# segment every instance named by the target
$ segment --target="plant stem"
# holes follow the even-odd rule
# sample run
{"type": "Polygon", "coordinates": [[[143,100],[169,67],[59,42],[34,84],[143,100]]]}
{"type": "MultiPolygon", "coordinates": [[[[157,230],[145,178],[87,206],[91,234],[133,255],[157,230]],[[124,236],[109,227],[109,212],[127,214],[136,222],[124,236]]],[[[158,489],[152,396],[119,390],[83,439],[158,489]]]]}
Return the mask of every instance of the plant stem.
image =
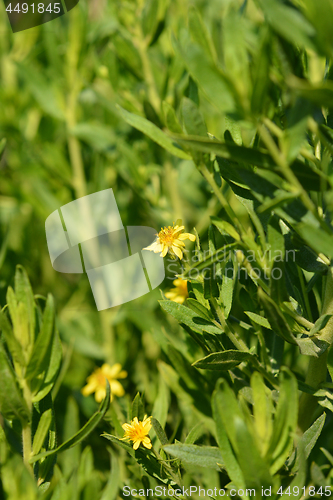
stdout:
{"type": "Polygon", "coordinates": [[[289,166],[283,154],[279,149],[267,129],[264,125],[259,125],[258,130],[261,138],[268,150],[272,158],[276,163],[287,180],[293,187],[294,185],[295,191],[300,191],[300,197],[304,205],[316,218],[320,222],[321,226],[327,229],[325,224],[322,218],[319,214],[314,204],[309,196],[289,166]]]}
{"type": "Polygon", "coordinates": [[[232,225],[236,225],[241,234],[245,231],[244,230],[237,217],[233,210],[225,198],[222,192],[216,183],[213,175],[207,168],[205,164],[201,164],[199,168],[200,171],[212,189],[222,206],[226,212],[232,224],[232,225]]]}
{"type": "MultiPolygon", "coordinates": [[[[329,345],[325,352],[318,358],[310,357],[305,383],[314,388],[318,388],[320,384],[326,381],[327,369],[327,363],[328,351],[333,341],[333,318],[330,319],[317,338],[320,340],[326,341],[329,345]]],[[[309,427],[313,420],[313,415],[317,405],[317,398],[304,392],[300,397],[298,427],[301,432],[305,432],[309,427]]],[[[333,267],[330,267],[326,279],[326,283],[321,314],[333,314],[333,267]]]]}

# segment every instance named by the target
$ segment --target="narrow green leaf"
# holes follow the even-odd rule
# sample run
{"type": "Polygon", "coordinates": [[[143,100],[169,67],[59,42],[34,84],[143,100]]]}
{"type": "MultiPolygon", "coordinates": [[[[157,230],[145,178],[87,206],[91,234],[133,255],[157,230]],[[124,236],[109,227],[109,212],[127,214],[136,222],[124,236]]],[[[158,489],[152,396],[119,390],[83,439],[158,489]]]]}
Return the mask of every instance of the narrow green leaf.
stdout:
{"type": "Polygon", "coordinates": [[[279,379],[280,391],[279,399],[276,410],[273,428],[272,438],[269,450],[273,460],[270,469],[272,475],[282,467],[290,452],[290,447],[293,441],[293,436],[296,430],[298,413],[298,391],[297,380],[288,368],[282,368],[279,379]]]}
{"type": "Polygon", "coordinates": [[[98,410],[80,430],[71,438],[53,450],[47,451],[39,454],[33,457],[28,462],[33,463],[36,461],[53,454],[61,452],[73,447],[85,439],[97,426],[101,421],[105,415],[110,405],[110,385],[108,381],[106,381],[106,395],[103,401],[102,401],[98,410]]]}
{"type": "Polygon", "coordinates": [[[162,482],[171,486],[176,485],[174,481],[169,478],[153,454],[144,448],[140,447],[136,450],[128,443],[114,436],[109,434],[103,433],[102,436],[111,441],[115,443],[128,452],[131,456],[135,458],[137,462],[141,465],[148,474],[162,482]]]}
{"type": "Polygon", "coordinates": [[[301,47],[314,48],[311,38],[315,34],[315,30],[313,26],[301,13],[301,12],[282,3],[277,0],[259,0],[260,5],[269,23],[276,32],[287,40],[296,45],[300,45],[301,47]]]}
{"type": "Polygon", "coordinates": [[[162,107],[166,126],[171,132],[179,134],[182,134],[182,129],[177,117],[174,109],[167,101],[163,101],[162,103],[162,107]]]}
{"type": "Polygon", "coordinates": [[[229,476],[238,489],[245,488],[245,483],[243,474],[239,465],[236,459],[228,438],[225,425],[224,411],[225,407],[225,399],[223,394],[224,386],[217,383],[216,389],[213,394],[212,401],[212,405],[213,415],[216,426],[217,441],[223,457],[225,466],[229,476]]]}
{"type": "Polygon", "coordinates": [[[26,364],[26,363],[22,349],[21,345],[14,334],[11,326],[4,312],[0,312],[0,329],[2,332],[8,348],[13,359],[16,362],[23,368],[26,364]]]}
{"type": "Polygon", "coordinates": [[[311,330],[310,329],[309,336],[310,336],[314,335],[324,328],[329,320],[332,316],[331,314],[325,314],[321,316],[316,320],[315,324],[311,330]]]}
{"type": "Polygon", "coordinates": [[[311,426],[310,428],[305,431],[300,440],[297,446],[296,450],[289,459],[289,463],[292,463],[293,459],[297,458],[292,468],[292,472],[294,473],[299,470],[300,462],[299,464],[300,456],[300,450],[302,449],[304,455],[306,460],[308,458],[317,441],[321,434],[323,427],[325,423],[326,415],[324,412],[311,426]]]}
{"type": "Polygon", "coordinates": [[[173,140],[164,133],[164,132],[151,122],[144,118],[138,115],[129,112],[117,105],[117,108],[121,117],[130,125],[139,130],[145,134],[154,141],[172,154],[180,158],[185,159],[191,159],[191,157],[185,152],[174,144],[173,140]]]}
{"type": "Polygon", "coordinates": [[[199,316],[192,310],[184,306],[173,301],[164,301],[159,301],[161,306],[166,312],[170,314],[181,323],[184,323],[192,329],[201,332],[206,331],[210,333],[216,334],[220,334],[222,330],[199,316]]]}
{"type": "Polygon", "coordinates": [[[189,72],[198,85],[203,91],[211,102],[221,110],[225,112],[231,112],[235,110],[236,106],[236,93],[234,88],[228,77],[210,60],[206,56],[205,50],[200,46],[192,42],[188,33],[184,31],[181,34],[181,39],[179,43],[174,38],[172,39],[175,50],[180,54],[189,72]]]}
{"type": "Polygon", "coordinates": [[[103,489],[102,495],[100,500],[116,500],[118,495],[118,491],[120,486],[121,480],[119,461],[117,455],[110,448],[109,450],[111,457],[111,461],[109,478],[104,490],[103,489]]]}
{"type": "Polygon", "coordinates": [[[57,330],[55,330],[49,363],[46,368],[45,376],[40,380],[37,378],[31,379],[31,388],[32,392],[38,391],[33,397],[33,402],[38,402],[48,394],[51,390],[56,382],[57,378],[59,372],[62,359],[62,345],[60,339],[59,334],[57,330]]]}
{"type": "Polygon", "coordinates": [[[43,320],[42,327],[35,342],[31,356],[26,371],[26,378],[30,380],[37,375],[44,371],[49,362],[49,355],[51,352],[51,347],[53,339],[54,329],[54,321],[55,311],[53,298],[49,293],[47,300],[43,316],[43,320]]]}
{"type": "Polygon", "coordinates": [[[269,404],[268,396],[266,394],[266,388],[262,377],[258,372],[254,372],[251,378],[251,383],[253,402],[253,411],[256,431],[257,443],[263,455],[267,450],[273,429],[272,414],[272,408],[269,404]]]}
{"type": "Polygon", "coordinates": [[[212,321],[214,318],[210,310],[208,309],[202,304],[196,300],[191,298],[187,298],[186,305],[195,312],[199,316],[207,321],[212,321]]]}
{"type": "Polygon", "coordinates": [[[163,447],[163,450],[173,456],[179,459],[186,464],[196,465],[197,466],[211,468],[220,471],[220,466],[224,467],[224,462],[219,448],[210,446],[200,446],[192,444],[186,444],[176,443],[178,444],[167,445],[163,447]]]}
{"type": "Polygon", "coordinates": [[[258,295],[259,299],[262,304],[269,322],[273,331],[278,335],[288,342],[292,344],[297,344],[296,340],[290,329],[288,324],[280,310],[274,301],[260,288],[258,288],[258,295]]]}
{"type": "Polygon", "coordinates": [[[271,329],[271,326],[268,320],[265,318],[255,313],[248,311],[244,311],[245,314],[255,323],[266,328],[271,329]]]}
{"type": "Polygon", "coordinates": [[[262,458],[254,440],[246,425],[244,420],[236,416],[234,420],[237,444],[238,444],[238,451],[237,456],[239,464],[242,470],[247,487],[254,488],[258,491],[262,487],[266,488],[271,486],[273,483],[273,479],[269,471],[268,466],[264,459],[262,458]]]}
{"type": "Polygon", "coordinates": [[[235,228],[229,223],[228,222],[218,218],[218,217],[213,216],[209,217],[211,218],[212,224],[214,224],[221,233],[222,234],[226,233],[236,240],[236,241],[240,241],[240,236],[235,228]]]}
{"type": "Polygon", "coordinates": [[[43,444],[49,429],[52,419],[52,409],[48,409],[43,413],[41,417],[35,434],[33,438],[32,452],[34,456],[35,455],[39,452],[43,444]]]}
{"type": "Polygon", "coordinates": [[[187,436],[185,440],[185,444],[194,444],[201,436],[207,432],[205,426],[203,422],[198,422],[191,430],[187,436]]]}
{"type": "Polygon", "coordinates": [[[31,418],[30,412],[18,386],[15,373],[12,367],[4,348],[3,344],[0,339],[0,381],[1,379],[0,388],[0,412],[5,418],[10,420],[15,419],[19,419],[23,425],[27,424],[31,418]]]}
{"type": "Polygon", "coordinates": [[[131,421],[135,417],[137,417],[139,421],[142,421],[144,417],[144,405],[140,393],[138,392],[135,397],[132,403],[131,410],[131,421]]]}
{"type": "Polygon", "coordinates": [[[6,145],[7,141],[6,138],[2,138],[0,141],[0,161],[2,157],[5,150],[6,145]]]}
{"type": "Polygon", "coordinates": [[[186,131],[190,135],[199,135],[207,138],[207,131],[205,123],[202,115],[197,105],[190,99],[184,97],[182,100],[181,111],[182,109],[182,115],[186,131]]]}
{"type": "Polygon", "coordinates": [[[152,425],[158,438],[162,445],[164,445],[168,444],[168,439],[166,435],[164,430],[159,422],[156,418],[152,417],[151,420],[152,425]]]}
{"type": "Polygon", "coordinates": [[[236,350],[228,350],[228,351],[212,353],[205,357],[193,363],[192,365],[196,368],[223,371],[230,370],[237,366],[241,363],[251,358],[253,356],[249,353],[236,350]]]}

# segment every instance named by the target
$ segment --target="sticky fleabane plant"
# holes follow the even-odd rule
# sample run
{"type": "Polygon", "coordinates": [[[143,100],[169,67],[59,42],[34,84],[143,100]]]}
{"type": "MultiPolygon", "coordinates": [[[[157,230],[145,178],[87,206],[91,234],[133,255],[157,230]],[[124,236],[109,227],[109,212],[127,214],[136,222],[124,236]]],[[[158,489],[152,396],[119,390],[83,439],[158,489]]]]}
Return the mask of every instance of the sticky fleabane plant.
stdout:
{"type": "MultiPolygon", "coordinates": [[[[160,300],[162,309],[178,321],[184,331],[183,347],[169,336],[161,345],[170,362],[167,368],[162,362],[160,368],[167,384],[180,400],[185,398],[209,429],[215,445],[210,447],[195,445],[194,441],[163,444],[163,451],[180,460],[184,467],[198,463],[222,471],[226,486],[243,490],[238,495],[245,498],[244,488],[252,487],[264,497],[260,487],[272,488],[272,497],[287,496],[295,486],[294,495],[299,498],[329,490],[332,479],[332,455],[324,449],[320,460],[327,459],[329,472],[319,478],[307,469],[306,460],[321,434],[331,428],[332,397],[333,287],[332,161],[333,135],[331,110],[333,105],[332,62],[333,40],[326,20],[333,12],[333,1],[325,0],[319,4],[312,0],[282,2],[275,0],[243,2],[226,2],[214,16],[205,18],[194,8],[190,9],[187,26],[170,35],[173,50],[188,76],[187,93],[173,99],[155,101],[154,106],[163,127],[138,114],[119,108],[120,116],[177,158],[191,160],[206,181],[206,187],[220,208],[210,218],[209,229],[196,237],[194,259],[179,254],[179,271],[175,279],[187,281],[187,295],[179,300],[160,300]],[[193,343],[197,344],[199,357],[195,357],[193,343]]],[[[193,418],[185,419],[192,439],[193,418]]],[[[168,254],[161,246],[162,257],[168,254]]]]}

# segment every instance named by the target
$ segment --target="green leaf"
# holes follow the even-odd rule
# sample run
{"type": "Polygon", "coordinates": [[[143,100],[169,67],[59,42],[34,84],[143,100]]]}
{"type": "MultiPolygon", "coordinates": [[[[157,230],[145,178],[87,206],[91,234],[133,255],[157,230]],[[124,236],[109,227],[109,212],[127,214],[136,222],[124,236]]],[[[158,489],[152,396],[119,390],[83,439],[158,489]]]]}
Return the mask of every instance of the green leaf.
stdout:
{"type": "Polygon", "coordinates": [[[49,294],[47,298],[45,309],[43,315],[43,321],[42,326],[35,343],[33,349],[26,371],[26,378],[29,380],[43,372],[50,361],[51,347],[53,340],[55,311],[53,297],[49,294]]]}
{"type": "Polygon", "coordinates": [[[207,321],[211,322],[214,318],[210,310],[208,309],[202,304],[196,300],[189,297],[186,301],[186,305],[195,312],[199,316],[207,321]]]}
{"type": "Polygon", "coordinates": [[[164,300],[159,302],[163,310],[170,314],[181,323],[184,323],[192,329],[196,331],[202,332],[204,331],[215,334],[221,334],[222,330],[196,314],[194,311],[184,306],[173,301],[166,301],[164,300]]]}
{"type": "Polygon", "coordinates": [[[290,484],[290,489],[288,489],[280,498],[284,500],[290,500],[290,491],[294,491],[293,488],[295,488],[295,491],[299,493],[293,497],[297,500],[303,496],[302,490],[306,483],[307,471],[306,464],[306,460],[304,450],[303,442],[299,442],[299,468],[298,472],[290,484]]]}
{"type": "Polygon", "coordinates": [[[18,64],[19,73],[25,82],[32,95],[44,112],[54,118],[60,120],[65,121],[65,110],[64,97],[59,87],[57,87],[55,82],[49,81],[45,76],[45,72],[41,71],[35,71],[31,65],[18,64]]]}
{"type": "Polygon", "coordinates": [[[306,460],[308,458],[318,439],[321,434],[325,422],[326,416],[324,412],[311,426],[310,428],[305,431],[300,440],[295,451],[289,459],[288,461],[291,465],[293,461],[296,457],[295,463],[292,468],[292,472],[294,473],[299,470],[300,452],[301,449],[306,460]]]}
{"type": "Polygon", "coordinates": [[[128,443],[114,436],[109,434],[103,433],[102,436],[111,441],[115,443],[128,452],[144,469],[149,475],[157,479],[162,482],[171,486],[176,485],[174,481],[169,478],[153,454],[142,447],[140,447],[136,450],[128,443]]]}
{"type": "Polygon", "coordinates": [[[17,301],[24,303],[27,311],[29,328],[29,333],[30,339],[34,339],[35,331],[36,318],[35,313],[35,303],[33,293],[27,272],[25,270],[21,265],[16,266],[15,279],[15,293],[17,301]]]}
{"type": "Polygon", "coordinates": [[[31,418],[30,412],[18,386],[15,373],[12,367],[0,338],[0,381],[1,379],[0,388],[0,412],[5,418],[10,420],[15,419],[19,419],[23,425],[27,424],[31,418]]]}
{"type": "Polygon", "coordinates": [[[191,430],[187,436],[185,440],[185,444],[194,444],[202,435],[206,433],[206,429],[203,422],[198,422],[191,430]]]}
{"type": "Polygon", "coordinates": [[[211,220],[212,224],[214,224],[221,233],[221,234],[225,234],[226,233],[236,240],[236,241],[240,241],[240,236],[235,228],[229,223],[228,222],[218,218],[219,217],[211,216],[211,220]]]}
{"type": "Polygon", "coordinates": [[[205,357],[196,361],[191,365],[197,368],[213,370],[219,370],[223,371],[230,370],[237,366],[241,363],[251,358],[253,356],[249,353],[236,350],[226,350],[228,351],[212,353],[205,357]]]}
{"type": "Polygon", "coordinates": [[[296,377],[286,368],[282,368],[279,379],[280,393],[275,415],[272,437],[268,453],[272,456],[272,462],[270,470],[273,475],[282,467],[290,453],[290,448],[293,442],[293,436],[296,430],[298,413],[298,387],[296,377]]]}
{"type": "Polygon", "coordinates": [[[34,456],[35,455],[39,452],[43,444],[50,427],[52,419],[52,409],[50,408],[43,413],[41,417],[35,434],[33,438],[32,452],[34,456]]]}
{"type": "Polygon", "coordinates": [[[89,420],[75,435],[53,450],[47,451],[39,454],[31,458],[28,462],[32,463],[43,458],[69,449],[73,447],[82,441],[94,430],[104,417],[110,405],[110,385],[108,381],[106,381],[106,395],[103,401],[102,401],[98,410],[89,420]]]}
{"type": "Polygon", "coordinates": [[[139,130],[145,134],[154,141],[172,154],[180,158],[185,159],[192,159],[189,155],[181,149],[175,145],[171,138],[167,136],[164,132],[151,122],[140,116],[129,112],[117,105],[117,108],[120,115],[127,123],[139,130]]]}
{"type": "MultiPolygon", "coordinates": [[[[266,179],[274,178],[282,187],[285,181],[279,176],[270,170],[279,171],[275,162],[267,152],[258,148],[252,148],[240,146],[233,142],[221,142],[215,139],[206,138],[197,136],[180,136],[172,133],[172,137],[178,142],[185,147],[189,147],[198,151],[215,154],[223,158],[244,164],[261,167],[266,170],[257,170],[255,172],[237,166],[237,173],[241,173],[242,184],[248,184],[245,174],[252,176],[254,185],[259,182],[264,182],[259,179],[259,174],[266,179]]],[[[320,177],[318,173],[313,171],[307,164],[299,160],[295,160],[290,167],[305,189],[316,191],[321,191],[320,177]]],[[[295,196],[294,193],[286,192],[289,197],[295,196]]]]}
{"type": "Polygon", "coordinates": [[[34,403],[39,401],[47,395],[51,390],[56,382],[62,359],[62,345],[60,340],[58,331],[55,329],[49,362],[46,368],[45,376],[40,379],[36,378],[31,381],[31,386],[32,392],[39,391],[33,396],[32,400],[34,403]]]}
{"type": "Polygon", "coordinates": [[[135,397],[132,403],[131,410],[131,420],[133,420],[135,416],[136,417],[137,417],[139,421],[142,421],[144,417],[144,406],[142,398],[139,392],[138,392],[135,397]]]}
{"type": "Polygon", "coordinates": [[[156,418],[152,417],[151,420],[152,425],[158,438],[162,445],[164,445],[168,444],[168,439],[166,435],[164,430],[159,422],[156,418]]]}
{"type": "Polygon", "coordinates": [[[224,389],[225,385],[217,383],[216,389],[213,393],[212,404],[213,415],[216,426],[217,441],[223,457],[225,466],[229,476],[238,489],[245,488],[245,480],[241,469],[236,459],[228,438],[226,430],[224,414],[225,404],[224,389]]]}
{"type": "Polygon", "coordinates": [[[77,124],[69,130],[70,135],[84,141],[89,145],[95,149],[100,152],[106,151],[110,147],[115,145],[117,141],[113,128],[100,123],[90,122],[82,122],[77,124]]]}
{"type": "Polygon", "coordinates": [[[325,327],[327,323],[332,316],[331,314],[324,314],[317,319],[314,326],[313,327],[310,331],[308,336],[312,336],[316,334],[325,327]]]}
{"type": "Polygon", "coordinates": [[[26,366],[26,363],[21,345],[14,334],[11,326],[4,312],[0,312],[0,329],[2,332],[8,348],[13,359],[17,363],[22,367],[26,366]]]}
{"type": "Polygon", "coordinates": [[[279,308],[273,300],[260,288],[258,288],[258,297],[263,306],[265,312],[272,329],[275,333],[291,344],[295,344],[297,343],[295,338],[291,331],[287,322],[279,308]]]}
{"type": "Polygon", "coordinates": [[[167,101],[163,101],[162,103],[162,107],[166,126],[172,132],[178,134],[182,134],[182,129],[179,122],[174,109],[167,101]]]}
{"type": "Polygon", "coordinates": [[[180,54],[189,72],[198,85],[206,95],[209,100],[223,112],[230,112],[234,111],[236,107],[235,100],[235,91],[232,84],[226,75],[207,57],[204,49],[191,41],[189,35],[183,30],[181,33],[181,39],[179,43],[174,38],[172,39],[175,50],[180,54]]]}
{"type": "Polygon", "coordinates": [[[189,30],[194,41],[196,43],[204,50],[205,54],[208,59],[213,60],[214,47],[208,31],[197,8],[191,6],[189,10],[188,17],[189,30]]]}
{"type": "Polygon", "coordinates": [[[207,131],[205,123],[202,115],[197,105],[190,99],[183,97],[181,107],[182,115],[186,131],[190,135],[197,135],[207,137],[207,131]]]}
{"type": "Polygon", "coordinates": [[[111,462],[109,478],[104,490],[103,489],[102,495],[100,500],[116,500],[118,495],[118,491],[120,486],[121,480],[119,460],[116,454],[110,448],[109,450],[111,457],[111,462]]]}
{"type": "Polygon", "coordinates": [[[254,372],[251,378],[251,383],[253,402],[253,410],[256,432],[257,442],[262,454],[265,454],[268,448],[273,428],[272,415],[273,406],[269,404],[269,400],[266,394],[266,388],[262,377],[258,372],[254,372]]]}
{"type": "Polygon", "coordinates": [[[0,160],[1,160],[4,153],[7,141],[6,138],[2,138],[0,141],[0,160]]]}
{"type": "Polygon", "coordinates": [[[257,446],[243,419],[236,416],[234,422],[236,437],[238,448],[237,458],[243,473],[247,487],[254,488],[258,491],[262,487],[267,488],[273,484],[273,479],[268,468],[266,461],[262,458],[257,446]]]}
{"type": "MultiPolygon", "coordinates": [[[[298,96],[317,105],[318,106],[322,106],[328,108],[333,108],[333,86],[332,82],[328,81],[324,81],[316,84],[312,84],[305,80],[297,78],[294,76],[287,78],[287,83],[290,88],[293,89],[298,96]]],[[[327,131],[327,127],[323,126],[320,129],[325,138],[325,131],[327,131]]]]}
{"type": "Polygon", "coordinates": [[[159,4],[158,0],[147,0],[144,4],[141,15],[141,23],[143,34],[147,37],[148,35],[152,38],[156,29],[158,21],[158,16],[159,4]]]}
{"type": "Polygon", "coordinates": [[[278,0],[258,0],[268,22],[277,33],[290,42],[295,45],[300,45],[301,47],[314,48],[311,37],[315,35],[315,29],[299,11],[284,4],[279,2],[278,0]]]}
{"type": "Polygon", "coordinates": [[[268,320],[265,318],[255,313],[248,311],[244,311],[245,314],[255,323],[266,328],[271,329],[271,326],[268,320]]]}
{"type": "Polygon", "coordinates": [[[176,443],[178,444],[167,445],[163,447],[163,450],[173,456],[181,460],[184,464],[188,464],[215,469],[215,470],[220,471],[220,466],[224,467],[224,462],[219,448],[210,446],[200,446],[192,444],[186,444],[176,443]]]}

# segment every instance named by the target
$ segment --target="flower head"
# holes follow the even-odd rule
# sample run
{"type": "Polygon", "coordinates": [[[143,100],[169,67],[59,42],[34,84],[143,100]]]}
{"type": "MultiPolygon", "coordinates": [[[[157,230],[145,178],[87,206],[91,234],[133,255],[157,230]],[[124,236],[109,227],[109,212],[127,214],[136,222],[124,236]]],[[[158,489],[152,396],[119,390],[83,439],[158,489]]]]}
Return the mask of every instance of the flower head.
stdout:
{"type": "Polygon", "coordinates": [[[152,449],[152,445],[148,434],[152,426],[151,421],[151,417],[147,417],[145,414],[143,421],[139,421],[137,417],[134,417],[130,424],[126,423],[121,426],[125,432],[123,439],[125,440],[129,440],[133,441],[133,449],[137,450],[140,445],[141,444],[148,449],[152,449]]]}
{"type": "Polygon", "coordinates": [[[172,288],[169,292],[165,293],[165,297],[180,304],[182,304],[188,296],[187,281],[187,280],[179,279],[172,280],[175,287],[176,288],[172,288]]]}
{"type": "Polygon", "coordinates": [[[157,235],[157,239],[149,246],[143,249],[145,250],[149,250],[155,253],[161,252],[160,256],[164,257],[169,251],[169,253],[173,259],[177,257],[181,260],[183,257],[183,250],[185,246],[184,240],[188,239],[195,242],[196,236],[190,233],[184,233],[184,226],[176,224],[176,225],[164,227],[157,235]]]}
{"type": "Polygon", "coordinates": [[[108,364],[104,363],[101,368],[96,368],[92,374],[87,378],[87,385],[80,390],[85,397],[95,392],[95,401],[100,402],[105,398],[106,394],[106,379],[110,382],[111,395],[111,401],[113,400],[113,396],[117,396],[119,397],[123,396],[125,392],[123,387],[117,379],[120,378],[127,378],[127,372],[123,370],[121,364],[119,363],[114,364],[112,367],[108,364]]]}

